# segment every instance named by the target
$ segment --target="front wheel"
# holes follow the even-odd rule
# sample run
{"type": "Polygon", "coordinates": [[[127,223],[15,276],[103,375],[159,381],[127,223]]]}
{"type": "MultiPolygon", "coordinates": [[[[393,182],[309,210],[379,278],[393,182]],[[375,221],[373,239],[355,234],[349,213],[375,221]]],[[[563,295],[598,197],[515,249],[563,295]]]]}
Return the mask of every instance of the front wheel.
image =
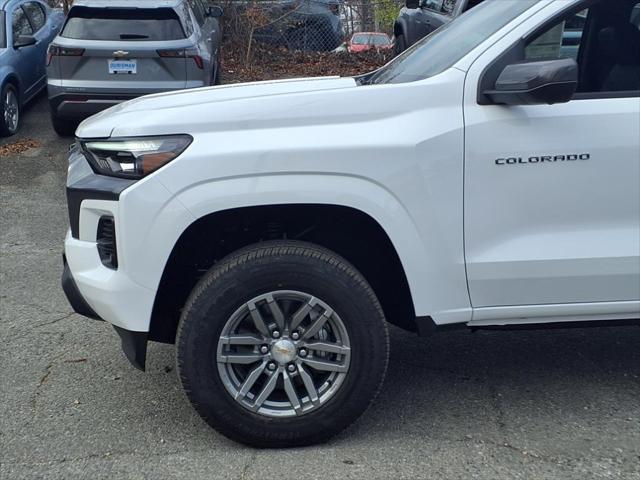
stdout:
{"type": "Polygon", "coordinates": [[[255,245],[231,255],[211,269],[194,289],[182,314],[177,337],[177,362],[179,375],[188,397],[199,414],[214,428],[233,440],[259,447],[284,447],[308,445],[326,440],[351,424],[367,409],[381,387],[387,366],[389,345],[384,315],[373,291],[356,269],[339,256],[323,248],[303,242],[277,241],[255,245]]]}
{"type": "Polygon", "coordinates": [[[11,136],[18,132],[21,118],[20,104],[17,89],[10,83],[6,83],[2,89],[0,101],[0,136],[11,136]]]}

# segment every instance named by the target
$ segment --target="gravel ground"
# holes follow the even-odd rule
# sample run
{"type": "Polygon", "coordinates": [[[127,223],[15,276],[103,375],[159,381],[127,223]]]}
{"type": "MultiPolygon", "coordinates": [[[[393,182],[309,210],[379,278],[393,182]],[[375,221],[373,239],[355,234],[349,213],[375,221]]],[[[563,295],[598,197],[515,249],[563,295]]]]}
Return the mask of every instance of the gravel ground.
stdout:
{"type": "Polygon", "coordinates": [[[300,449],[259,451],[232,443],[205,426],[184,399],[175,375],[173,346],[150,344],[147,374],[131,368],[121,352],[117,337],[109,325],[72,314],[59,286],[62,244],[68,221],[64,193],[68,139],[58,139],[50,128],[45,98],[40,98],[26,113],[25,125],[17,139],[32,138],[40,145],[19,154],[0,156],[0,395],[0,479],[46,478],[61,479],[88,478],[327,479],[469,478],[498,479],[640,479],[640,327],[624,327],[524,332],[450,332],[424,340],[393,328],[391,361],[386,383],[378,400],[358,423],[325,446],[300,449]]]}

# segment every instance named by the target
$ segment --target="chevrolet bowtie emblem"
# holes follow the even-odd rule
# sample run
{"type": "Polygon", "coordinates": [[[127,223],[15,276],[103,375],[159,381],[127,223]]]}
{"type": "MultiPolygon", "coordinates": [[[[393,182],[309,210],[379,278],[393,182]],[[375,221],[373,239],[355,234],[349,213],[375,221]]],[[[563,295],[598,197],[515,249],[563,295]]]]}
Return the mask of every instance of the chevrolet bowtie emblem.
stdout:
{"type": "Polygon", "coordinates": [[[121,50],[117,50],[119,51],[114,51],[113,54],[114,57],[118,57],[120,58],[125,57],[129,55],[129,52],[128,52],[121,50]]]}

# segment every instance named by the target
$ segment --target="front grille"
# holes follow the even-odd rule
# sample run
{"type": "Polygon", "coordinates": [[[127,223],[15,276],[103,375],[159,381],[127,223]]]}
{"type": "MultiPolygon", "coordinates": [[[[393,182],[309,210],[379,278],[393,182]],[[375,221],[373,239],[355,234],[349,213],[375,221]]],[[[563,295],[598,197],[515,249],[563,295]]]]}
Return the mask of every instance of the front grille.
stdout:
{"type": "Polygon", "coordinates": [[[117,269],[118,265],[116,242],[116,236],[114,220],[112,216],[102,216],[99,220],[97,230],[97,247],[100,258],[103,264],[107,267],[113,269],[117,269]]]}

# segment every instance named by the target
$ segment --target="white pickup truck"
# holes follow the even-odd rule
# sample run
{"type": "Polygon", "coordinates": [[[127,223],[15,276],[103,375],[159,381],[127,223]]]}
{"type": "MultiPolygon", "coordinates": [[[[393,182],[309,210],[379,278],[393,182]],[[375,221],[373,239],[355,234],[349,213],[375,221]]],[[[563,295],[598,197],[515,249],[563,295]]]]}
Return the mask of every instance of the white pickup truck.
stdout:
{"type": "Polygon", "coordinates": [[[293,446],[322,441],[342,430],[363,413],[381,387],[390,351],[386,322],[426,335],[447,326],[485,327],[563,323],[636,321],[640,316],[640,31],[636,0],[488,0],[421,41],[378,71],[355,78],[315,78],[224,86],[150,96],[126,102],[90,118],[80,126],[70,156],[67,191],[71,227],[65,241],[64,290],[76,312],[111,323],[119,333],[125,353],[135,366],[144,369],[147,341],[175,342],[179,375],[190,401],[208,423],[232,439],[258,446],[293,446]],[[578,24],[578,48],[564,49],[565,26],[578,24]]]}

